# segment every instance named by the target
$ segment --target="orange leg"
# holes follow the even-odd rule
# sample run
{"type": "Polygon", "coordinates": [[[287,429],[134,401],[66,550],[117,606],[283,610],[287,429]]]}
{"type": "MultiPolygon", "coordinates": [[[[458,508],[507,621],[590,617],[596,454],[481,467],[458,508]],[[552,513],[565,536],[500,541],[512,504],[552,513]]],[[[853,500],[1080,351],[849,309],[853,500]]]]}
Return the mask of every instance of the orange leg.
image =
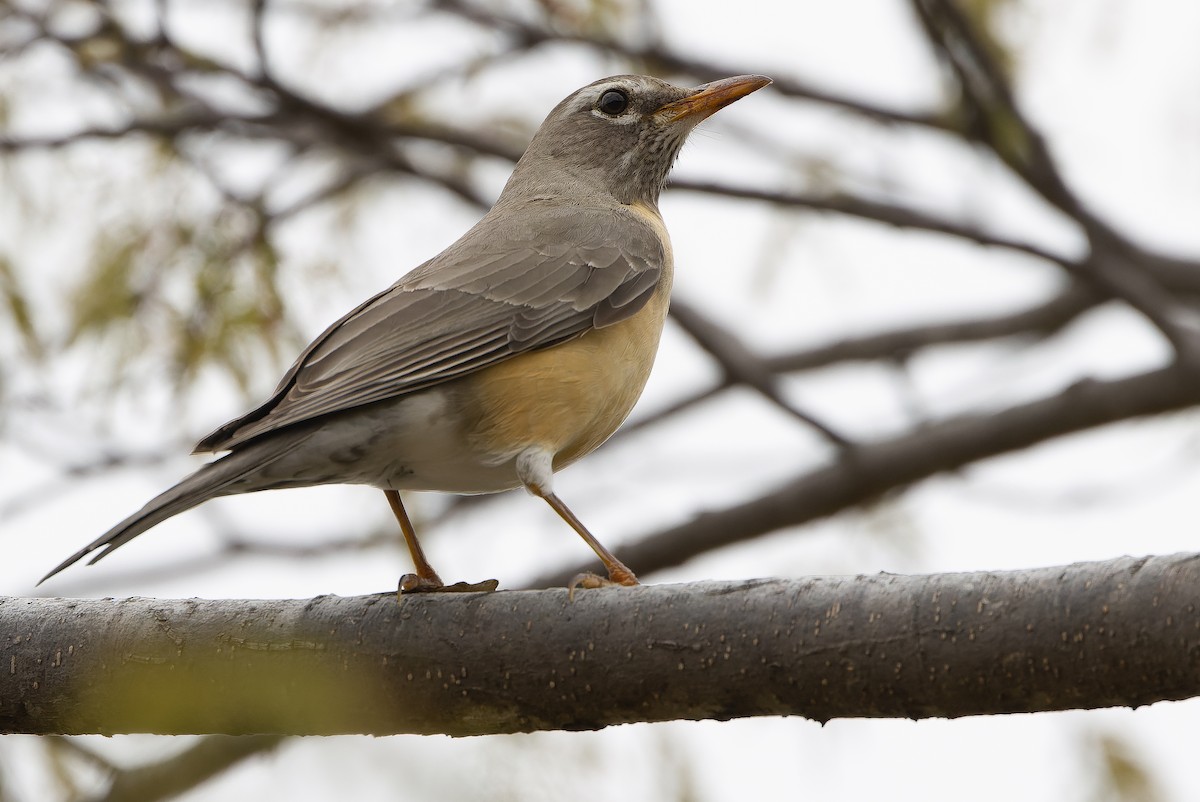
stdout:
{"type": "Polygon", "coordinates": [[[462,592],[495,591],[498,585],[498,580],[488,580],[477,583],[460,582],[450,586],[446,585],[428,561],[416,536],[415,530],[408,516],[398,492],[394,490],[389,489],[384,492],[401,528],[416,570],[416,574],[406,574],[401,577],[399,584],[399,593],[434,592],[462,592]]]}
{"type": "Polygon", "coordinates": [[[634,586],[640,584],[633,572],[600,543],[556,494],[548,493],[541,496],[561,518],[576,531],[600,559],[608,573],[608,579],[589,573],[576,574],[568,585],[569,594],[572,599],[576,587],[593,588],[611,585],[634,586]]]}

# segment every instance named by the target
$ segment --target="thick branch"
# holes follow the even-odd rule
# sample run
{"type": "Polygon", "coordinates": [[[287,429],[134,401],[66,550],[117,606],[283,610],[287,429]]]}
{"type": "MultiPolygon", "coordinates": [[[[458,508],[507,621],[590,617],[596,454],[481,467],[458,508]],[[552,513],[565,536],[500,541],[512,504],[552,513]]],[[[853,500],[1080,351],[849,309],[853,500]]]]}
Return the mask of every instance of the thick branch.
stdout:
{"type": "Polygon", "coordinates": [[[1200,695],[1200,675],[1193,669],[1200,652],[1200,555],[1178,555],[1002,573],[776,579],[581,592],[573,604],[562,590],[414,596],[265,601],[0,599],[0,619],[7,634],[0,665],[0,732],[443,733],[462,735],[553,729],[593,729],[624,722],[798,714],[823,721],[836,717],[940,717],[1146,704],[1200,695]]]}

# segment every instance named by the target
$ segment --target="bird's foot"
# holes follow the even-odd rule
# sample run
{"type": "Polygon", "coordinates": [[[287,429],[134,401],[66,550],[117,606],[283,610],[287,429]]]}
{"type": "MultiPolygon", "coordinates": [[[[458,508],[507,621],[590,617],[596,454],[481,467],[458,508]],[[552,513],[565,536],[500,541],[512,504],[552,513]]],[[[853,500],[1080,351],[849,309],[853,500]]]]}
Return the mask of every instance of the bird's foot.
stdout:
{"type": "Polygon", "coordinates": [[[442,593],[493,592],[498,588],[498,580],[494,579],[486,580],[474,583],[460,582],[449,585],[444,584],[440,578],[434,577],[426,577],[410,573],[402,576],[399,581],[398,594],[427,593],[437,592],[442,593]]]}
{"type": "Polygon", "coordinates": [[[632,587],[640,584],[635,575],[627,569],[616,569],[606,578],[590,572],[583,572],[575,575],[567,585],[569,602],[573,602],[576,590],[580,588],[591,589],[604,587],[619,586],[632,587]]]}

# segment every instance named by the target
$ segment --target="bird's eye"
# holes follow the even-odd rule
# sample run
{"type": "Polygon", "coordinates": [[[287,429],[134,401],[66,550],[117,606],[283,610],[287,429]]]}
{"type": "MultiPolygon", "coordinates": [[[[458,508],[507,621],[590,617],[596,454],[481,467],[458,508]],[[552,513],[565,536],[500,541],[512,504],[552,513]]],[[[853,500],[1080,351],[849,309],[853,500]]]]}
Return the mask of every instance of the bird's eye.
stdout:
{"type": "Polygon", "coordinates": [[[625,93],[617,90],[608,90],[601,95],[597,104],[597,108],[603,113],[611,116],[615,116],[619,115],[625,111],[630,103],[625,93]]]}

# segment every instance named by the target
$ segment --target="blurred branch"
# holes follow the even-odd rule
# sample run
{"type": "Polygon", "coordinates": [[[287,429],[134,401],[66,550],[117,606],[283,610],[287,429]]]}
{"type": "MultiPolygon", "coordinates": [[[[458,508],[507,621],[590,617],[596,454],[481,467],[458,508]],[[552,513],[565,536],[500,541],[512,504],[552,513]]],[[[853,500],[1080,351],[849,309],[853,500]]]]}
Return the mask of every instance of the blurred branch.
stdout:
{"type": "Polygon", "coordinates": [[[109,787],[105,792],[89,798],[89,802],[157,802],[175,797],[204,783],[243,760],[272,751],[278,747],[284,738],[278,735],[244,735],[235,737],[213,734],[181,753],[160,761],[111,771],[109,787]]]}
{"type": "Polygon", "coordinates": [[[764,357],[767,368],[776,373],[812,370],[844,363],[879,360],[904,361],[923,348],[969,343],[1014,337],[1046,337],[1060,330],[1082,314],[1096,306],[1098,299],[1090,288],[1075,283],[1049,300],[1014,312],[988,317],[976,316],[956,321],[900,329],[848,339],[822,346],[764,357]]]}
{"type": "Polygon", "coordinates": [[[252,0],[251,13],[251,36],[258,66],[260,79],[266,84],[276,84],[270,64],[264,41],[265,12],[268,4],[268,0],[252,0]]]}
{"type": "Polygon", "coordinates": [[[954,221],[946,217],[925,213],[913,208],[847,194],[806,194],[746,187],[739,187],[709,182],[680,180],[670,182],[669,189],[738,199],[762,201],[781,207],[836,214],[868,220],[901,229],[914,229],[961,239],[980,245],[997,247],[1025,254],[1050,262],[1059,263],[1066,258],[1035,244],[990,233],[979,227],[954,221]]]}
{"type": "MultiPolygon", "coordinates": [[[[1186,625],[1200,599],[1200,555],[1178,555],[999,573],[775,579],[585,591],[571,604],[565,590],[537,591],[261,601],[0,599],[3,630],[28,634],[0,643],[0,661],[13,670],[0,673],[0,731],[34,733],[128,732],[261,734],[434,733],[465,735],[557,729],[597,729],[618,723],[798,714],[821,721],[839,717],[940,717],[1138,705],[1200,695],[1200,678],[1188,656],[1200,649],[1200,630],[1186,625]]],[[[209,772],[275,744],[265,739],[205,742],[208,764],[191,754],[189,772],[209,772]]],[[[165,770],[160,764],[123,777],[130,788],[165,770]]]]}
{"type": "Polygon", "coordinates": [[[613,437],[622,438],[655,425],[665,420],[672,419],[685,411],[708,401],[718,396],[723,391],[734,385],[726,379],[722,383],[677,400],[648,414],[639,416],[623,425],[613,437]]]}
{"type": "Polygon", "coordinates": [[[3,500],[0,504],[0,521],[13,518],[70,490],[73,482],[97,476],[109,475],[116,469],[156,467],[176,458],[166,449],[149,452],[107,452],[92,460],[65,465],[54,478],[22,490],[20,494],[3,500]]]}
{"type": "MultiPolygon", "coordinates": [[[[113,569],[101,576],[83,573],[58,581],[54,587],[54,594],[70,597],[94,595],[104,592],[111,593],[114,587],[144,587],[149,583],[168,583],[176,578],[194,577],[226,568],[237,558],[261,558],[302,561],[342,554],[388,548],[395,549],[397,564],[401,564],[402,538],[393,525],[349,535],[335,534],[314,537],[307,543],[280,542],[247,535],[226,525],[212,527],[218,533],[219,545],[211,551],[200,555],[192,554],[159,562],[145,568],[113,569]]],[[[39,598],[51,595],[48,590],[35,594],[39,598]]],[[[31,573],[30,582],[35,580],[31,573]]]]}
{"type": "Polygon", "coordinates": [[[678,298],[671,300],[671,318],[702,348],[715,358],[725,374],[727,384],[742,384],[751,388],[791,416],[816,431],[832,444],[843,449],[851,447],[851,442],[824,423],[797,408],[781,395],[776,376],[757,355],[730,331],[678,298]]]}
{"type": "Polygon", "coordinates": [[[1190,315],[1139,265],[1139,249],[1115,230],[1097,218],[1073,192],[1061,174],[1042,135],[1020,109],[1005,75],[979,34],[951,0],[912,0],[912,6],[937,52],[952,69],[961,90],[960,106],[966,133],[981,140],[1032,189],[1079,224],[1088,237],[1091,247],[1090,257],[1079,263],[1059,261],[1064,268],[1125,302],[1152,323],[1174,347],[1178,359],[1200,364],[1200,337],[1194,313],[1190,315]]]}
{"type": "MultiPolygon", "coordinates": [[[[118,140],[141,134],[169,140],[186,133],[197,133],[217,130],[230,124],[229,119],[213,111],[193,110],[185,113],[150,119],[137,119],[120,126],[86,128],[64,134],[27,136],[23,137],[0,136],[0,152],[14,152],[28,150],[47,150],[60,149],[91,140],[118,140]]],[[[265,122],[268,118],[264,116],[257,116],[243,121],[265,122]]]]}
{"type": "MultiPolygon", "coordinates": [[[[640,48],[627,46],[617,41],[583,34],[551,30],[486,9],[483,5],[462,0],[433,0],[433,7],[493,30],[502,31],[517,41],[516,46],[526,49],[552,42],[570,43],[600,49],[657,72],[672,72],[690,75],[702,82],[750,72],[737,66],[685,56],[672,52],[660,43],[640,48]]],[[[808,101],[850,112],[874,122],[887,124],[910,125],[942,131],[950,130],[949,125],[939,115],[916,113],[882,107],[823,90],[799,79],[788,76],[773,76],[772,89],[786,97],[808,101]]]]}
{"type": "Polygon", "coordinates": [[[1091,217],[1062,177],[1042,135],[1021,112],[1008,79],[992,51],[979,32],[951,0],[911,0],[916,15],[938,56],[951,68],[961,91],[957,113],[961,118],[961,129],[967,136],[985,143],[1012,169],[1047,200],[1077,221],[1091,217]]]}
{"type": "Polygon", "coordinates": [[[89,765],[93,768],[106,773],[111,773],[117,770],[116,766],[106,757],[86,747],[79,741],[70,737],[55,735],[45,736],[45,746],[51,750],[58,750],[77,758],[82,762],[89,765]]]}

